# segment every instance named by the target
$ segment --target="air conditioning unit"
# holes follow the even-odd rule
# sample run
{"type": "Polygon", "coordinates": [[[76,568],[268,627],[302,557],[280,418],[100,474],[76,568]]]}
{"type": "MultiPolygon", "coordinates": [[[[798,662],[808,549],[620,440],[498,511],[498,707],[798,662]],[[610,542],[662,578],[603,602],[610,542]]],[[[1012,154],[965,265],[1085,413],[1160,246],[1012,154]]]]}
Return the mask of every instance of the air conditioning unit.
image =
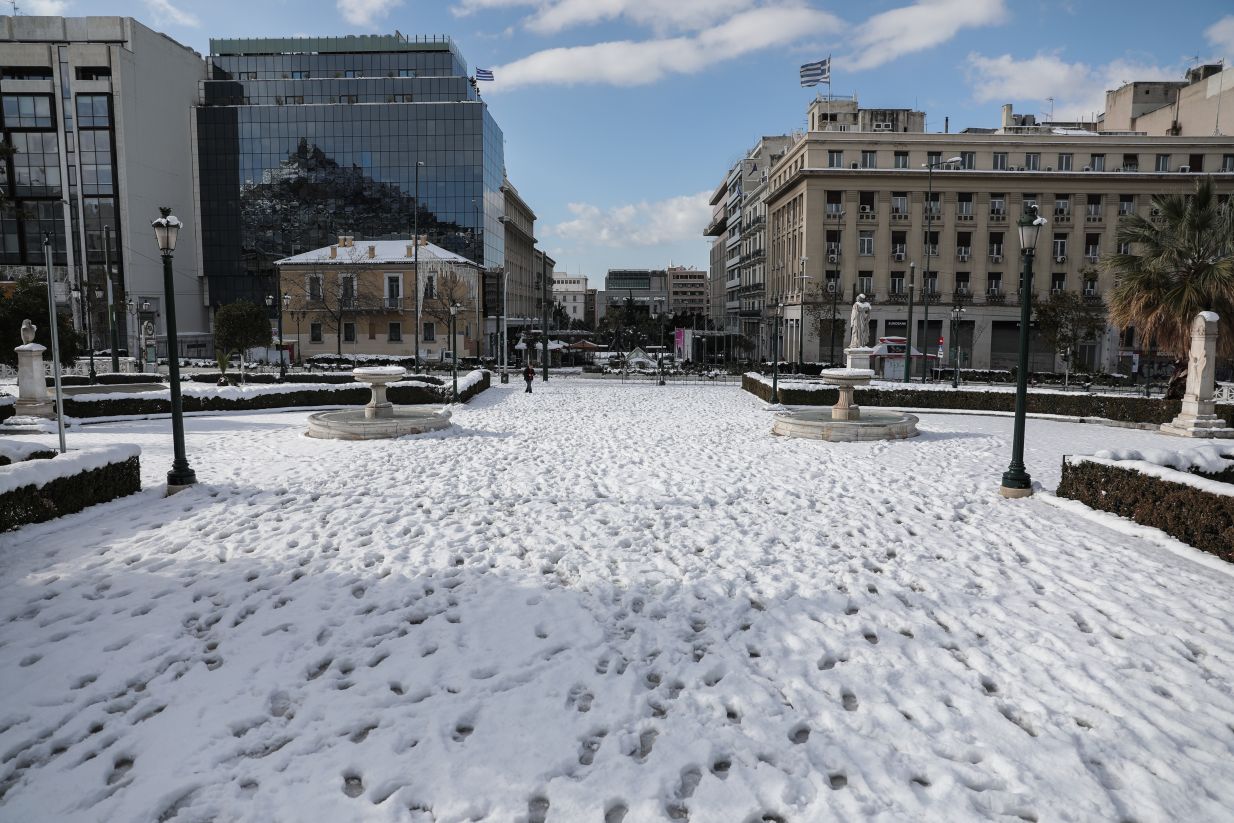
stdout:
{"type": "Polygon", "coordinates": [[[1068,214],[1068,210],[1063,208],[1055,208],[1054,213],[1056,217],[1064,217],[1068,214]]]}
{"type": "Polygon", "coordinates": [[[873,209],[871,206],[865,205],[860,205],[860,213],[867,214],[872,213],[873,209]]]}
{"type": "Polygon", "coordinates": [[[1055,262],[1060,264],[1065,263],[1067,259],[1065,255],[1059,255],[1055,257],[1055,262]]]}
{"type": "Polygon", "coordinates": [[[1047,166],[1045,170],[1048,172],[1052,172],[1054,170],[1053,167],[1047,166]]]}
{"type": "Polygon", "coordinates": [[[903,262],[905,259],[905,253],[901,252],[894,253],[894,259],[898,262],[903,262]]]}
{"type": "Polygon", "coordinates": [[[1025,171],[1026,169],[1025,167],[1021,166],[1020,166],[1015,169],[1018,171],[1025,171]]]}
{"type": "Polygon", "coordinates": [[[1160,216],[1161,212],[1162,211],[1158,208],[1153,207],[1150,211],[1151,216],[1155,217],[1160,216]]]}
{"type": "Polygon", "coordinates": [[[834,263],[838,262],[838,255],[834,254],[828,256],[828,263],[834,263]]]}
{"type": "Polygon", "coordinates": [[[1084,166],[1083,169],[1084,172],[1088,172],[1092,171],[1092,170],[1091,166],[1084,166]]]}
{"type": "Polygon", "coordinates": [[[856,162],[852,162],[850,166],[850,168],[855,170],[860,168],[859,164],[856,162]]]}
{"type": "Polygon", "coordinates": [[[998,263],[1002,263],[1002,256],[997,254],[991,256],[991,262],[998,263]]]}
{"type": "Polygon", "coordinates": [[[1190,173],[1191,169],[1190,165],[1183,165],[1178,168],[1179,173],[1190,173]]]}

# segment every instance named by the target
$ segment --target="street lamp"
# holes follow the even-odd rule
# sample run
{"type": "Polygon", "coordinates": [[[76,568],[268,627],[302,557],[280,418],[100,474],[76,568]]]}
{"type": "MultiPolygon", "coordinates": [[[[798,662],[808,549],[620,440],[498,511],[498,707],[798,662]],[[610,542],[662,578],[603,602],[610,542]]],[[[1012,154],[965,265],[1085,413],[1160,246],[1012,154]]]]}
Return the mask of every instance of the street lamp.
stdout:
{"type": "Polygon", "coordinates": [[[909,384],[911,377],[911,363],[913,330],[912,326],[913,316],[913,305],[915,285],[915,262],[910,262],[908,289],[908,299],[906,340],[905,363],[902,381],[909,384]]]}
{"type": "Polygon", "coordinates": [[[158,247],[162,256],[163,266],[170,388],[172,415],[174,457],[172,468],[167,474],[168,492],[173,493],[181,487],[196,484],[195,473],[188,463],[185,451],[179,365],[179,353],[177,337],[172,260],[181,224],[178,218],[171,214],[169,208],[160,208],[162,216],[152,222],[158,247]]]}
{"type": "Polygon", "coordinates": [[[1028,369],[1029,327],[1031,316],[1032,279],[1035,250],[1041,228],[1047,221],[1038,215],[1038,209],[1035,204],[1027,207],[1018,222],[1022,261],[1022,267],[1020,291],[1021,313],[1016,395],[1013,435],[1012,457],[1008,469],[1002,476],[1000,491],[1003,497],[1014,498],[1028,497],[1032,494],[1031,478],[1024,465],[1024,439],[1028,369]]]}
{"type": "Polygon", "coordinates": [[[420,337],[422,322],[422,289],[418,267],[418,256],[420,241],[418,226],[419,212],[421,207],[420,194],[420,168],[426,164],[418,159],[415,163],[415,189],[413,219],[413,279],[416,291],[415,302],[416,326],[414,332],[414,369],[416,373],[421,373],[420,352],[420,337]]]}
{"type": "Polygon", "coordinates": [[[809,257],[803,255],[800,259],[801,272],[794,279],[800,281],[799,291],[798,345],[797,372],[801,374],[804,361],[804,326],[805,304],[805,281],[812,278],[804,272],[809,257]]]}
{"type": "Polygon", "coordinates": [[[111,226],[104,226],[104,253],[107,303],[108,307],[110,334],[111,362],[111,369],[113,373],[119,372],[119,357],[118,350],[119,346],[113,286],[113,277],[110,256],[111,226]]]}
{"type": "Polygon", "coordinates": [[[953,370],[952,387],[954,389],[958,388],[959,350],[959,335],[960,319],[966,310],[962,305],[954,305],[951,311],[952,366],[953,370]]]}
{"type": "Polygon", "coordinates": [[[150,312],[152,308],[149,301],[143,300],[139,305],[130,296],[126,302],[126,311],[132,319],[132,327],[136,354],[134,355],[136,372],[144,372],[143,362],[144,348],[142,339],[141,326],[139,322],[141,314],[150,312]]]}
{"type": "Polygon", "coordinates": [[[830,330],[830,346],[829,363],[834,367],[835,361],[835,343],[837,319],[838,302],[838,298],[841,286],[838,277],[828,279],[827,289],[832,298],[830,330]]]}
{"type": "MultiPolygon", "coordinates": [[[[284,382],[286,377],[286,370],[283,324],[283,310],[287,303],[287,295],[281,295],[281,282],[277,282],[279,294],[277,298],[273,295],[267,295],[266,299],[267,307],[277,311],[278,344],[276,348],[280,362],[279,382],[284,382]]],[[[276,274],[276,278],[281,279],[281,274],[276,274]]]]}
{"type": "Polygon", "coordinates": [[[778,305],[778,312],[775,316],[773,326],[773,385],[771,397],[771,404],[779,404],[778,385],[778,366],[780,355],[780,325],[784,312],[784,304],[781,300],[778,305]]]}
{"type": "MultiPolygon", "coordinates": [[[[926,230],[925,267],[923,275],[923,284],[924,340],[930,340],[929,317],[931,261],[933,255],[932,232],[932,224],[934,213],[934,203],[932,195],[932,175],[934,168],[938,166],[954,164],[962,161],[962,157],[956,156],[945,160],[940,160],[924,164],[928,173],[928,192],[926,206],[927,229],[926,230]]],[[[926,382],[928,370],[928,349],[923,347],[923,364],[922,383],[926,382]]]]}
{"type": "MultiPolygon", "coordinates": [[[[92,310],[91,289],[88,281],[83,288],[73,288],[73,298],[81,301],[84,307],[85,321],[85,332],[89,355],[89,378],[91,383],[96,382],[97,376],[94,359],[94,351],[95,345],[92,327],[92,310]]],[[[96,296],[102,295],[99,291],[96,296]]]]}
{"type": "Polygon", "coordinates": [[[457,301],[452,301],[449,308],[451,317],[450,326],[450,342],[452,354],[452,403],[458,403],[458,393],[457,366],[458,362],[457,353],[456,324],[456,319],[461,306],[457,301]]]}

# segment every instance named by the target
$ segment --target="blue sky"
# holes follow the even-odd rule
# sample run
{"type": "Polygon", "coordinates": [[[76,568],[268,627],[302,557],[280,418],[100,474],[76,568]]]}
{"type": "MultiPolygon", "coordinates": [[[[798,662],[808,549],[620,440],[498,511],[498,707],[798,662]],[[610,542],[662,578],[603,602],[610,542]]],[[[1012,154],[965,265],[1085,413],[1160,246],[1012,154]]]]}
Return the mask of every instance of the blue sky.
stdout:
{"type": "Polygon", "coordinates": [[[390,32],[449,34],[472,67],[492,68],[498,78],[481,89],[506,137],[506,163],[510,178],[538,215],[536,234],[565,271],[587,275],[598,286],[607,268],[708,264],[707,242],[700,234],[710,212],[705,200],[730,165],[761,136],[801,128],[812,91],[798,87],[798,64],[833,54],[833,93],[858,95],[863,105],[923,108],[932,132],[949,116],[952,129],[996,125],[1000,104],[1011,101],[1019,112],[1048,112],[1050,96],[1058,119],[1101,110],[1104,90],[1136,79],[1177,78],[1197,59],[1234,58],[1234,10],[1227,0],[1190,0],[1168,4],[1151,0],[812,0],[210,0],[17,0],[23,14],[129,14],[206,54],[209,37],[390,32]]]}

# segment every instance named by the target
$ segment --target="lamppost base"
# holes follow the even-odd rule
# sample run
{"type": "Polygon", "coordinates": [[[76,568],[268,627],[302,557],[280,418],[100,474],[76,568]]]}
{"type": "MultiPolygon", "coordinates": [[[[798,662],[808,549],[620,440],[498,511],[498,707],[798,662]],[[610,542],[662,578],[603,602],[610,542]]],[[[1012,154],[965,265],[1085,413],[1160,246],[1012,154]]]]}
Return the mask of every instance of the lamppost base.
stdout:
{"type": "Polygon", "coordinates": [[[1010,499],[1018,499],[1032,496],[1033,492],[1031,485],[1026,488],[1010,487],[1002,485],[999,490],[1001,496],[1010,499]]]}
{"type": "Polygon", "coordinates": [[[168,472],[167,477],[167,495],[169,496],[197,483],[197,479],[194,471],[190,468],[183,470],[174,469],[168,472]]]}

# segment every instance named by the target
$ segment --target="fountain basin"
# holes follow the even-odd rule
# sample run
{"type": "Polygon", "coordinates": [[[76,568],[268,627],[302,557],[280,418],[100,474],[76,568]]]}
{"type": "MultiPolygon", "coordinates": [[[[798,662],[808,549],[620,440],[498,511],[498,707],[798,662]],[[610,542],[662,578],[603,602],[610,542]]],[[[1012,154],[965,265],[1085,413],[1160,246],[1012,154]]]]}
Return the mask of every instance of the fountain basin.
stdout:
{"type": "Polygon", "coordinates": [[[833,409],[814,410],[787,412],[776,414],[773,421],[772,433],[781,436],[837,442],[854,442],[907,439],[918,435],[918,418],[910,414],[889,410],[862,410],[860,418],[850,419],[835,416],[833,409]]]}
{"type": "Polygon", "coordinates": [[[394,407],[386,398],[386,390],[387,384],[402,379],[406,374],[406,369],[398,366],[360,367],[352,369],[353,378],[358,382],[369,384],[373,393],[369,402],[364,409],[364,416],[368,419],[384,419],[392,417],[394,413],[394,407]]]}
{"type": "Polygon", "coordinates": [[[360,440],[387,439],[445,429],[451,425],[449,410],[431,406],[391,406],[390,413],[379,417],[369,417],[368,408],[321,412],[309,415],[307,436],[322,439],[360,440]]]}

